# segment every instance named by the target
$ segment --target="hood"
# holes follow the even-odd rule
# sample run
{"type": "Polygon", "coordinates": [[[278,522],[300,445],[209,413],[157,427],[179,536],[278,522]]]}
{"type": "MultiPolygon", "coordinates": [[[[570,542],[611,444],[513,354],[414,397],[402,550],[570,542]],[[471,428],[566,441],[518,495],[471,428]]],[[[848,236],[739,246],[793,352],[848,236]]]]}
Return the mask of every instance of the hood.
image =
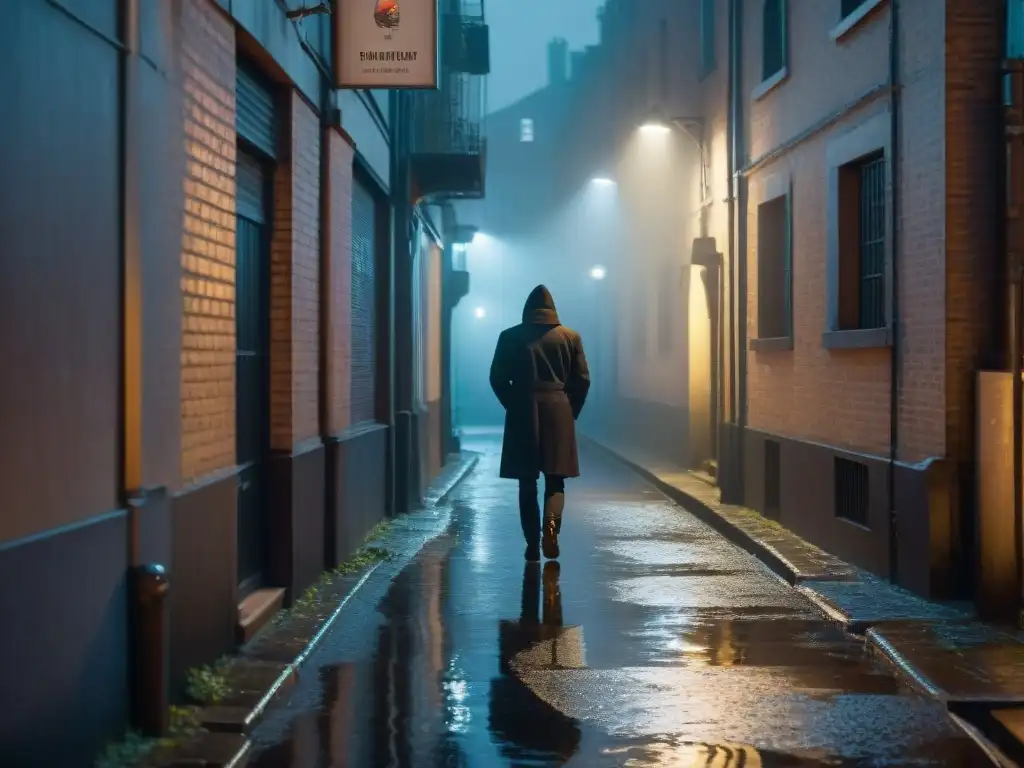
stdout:
{"type": "Polygon", "coordinates": [[[543,285],[538,285],[530,294],[524,306],[522,320],[525,323],[556,325],[560,323],[551,292],[543,285]]]}

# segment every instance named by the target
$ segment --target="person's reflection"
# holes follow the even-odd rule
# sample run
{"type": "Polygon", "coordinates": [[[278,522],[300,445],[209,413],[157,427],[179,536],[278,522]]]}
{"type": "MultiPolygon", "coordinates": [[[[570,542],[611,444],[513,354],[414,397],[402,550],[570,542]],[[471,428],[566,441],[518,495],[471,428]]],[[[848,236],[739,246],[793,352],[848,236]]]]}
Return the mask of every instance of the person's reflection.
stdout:
{"type": "Polygon", "coordinates": [[[540,610],[540,563],[527,563],[524,570],[521,614],[518,620],[502,620],[499,627],[500,676],[491,682],[489,708],[489,728],[503,755],[512,760],[539,760],[552,765],[564,765],[579,748],[581,733],[576,721],[558,711],[539,698],[521,678],[517,671],[526,669],[551,670],[548,674],[557,675],[557,669],[564,668],[558,657],[559,639],[563,636],[561,599],[558,562],[548,561],[544,568],[542,621],[537,621],[540,610]]]}

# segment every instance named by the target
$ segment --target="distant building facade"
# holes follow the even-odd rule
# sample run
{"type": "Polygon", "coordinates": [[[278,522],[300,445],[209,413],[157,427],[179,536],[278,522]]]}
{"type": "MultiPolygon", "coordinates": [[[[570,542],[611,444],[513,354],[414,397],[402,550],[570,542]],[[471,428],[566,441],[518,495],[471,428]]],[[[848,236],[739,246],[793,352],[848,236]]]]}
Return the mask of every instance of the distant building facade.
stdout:
{"type": "MultiPolygon", "coordinates": [[[[574,162],[579,169],[604,166],[609,152],[619,152],[624,204],[643,212],[637,190],[647,186],[648,217],[630,214],[657,235],[630,237],[619,298],[619,436],[717,479],[726,500],[751,506],[835,554],[928,596],[969,593],[976,568],[977,371],[1000,366],[1005,358],[1003,252],[1005,155],[1001,95],[1006,3],[963,0],[825,0],[809,3],[780,0],[688,0],[638,15],[628,1],[606,2],[594,90],[614,109],[612,138],[577,150],[574,162]],[[640,162],[637,128],[659,112],[676,140],[670,175],[640,162]]],[[[586,132],[601,112],[577,109],[569,133],[587,143],[586,132]]]]}

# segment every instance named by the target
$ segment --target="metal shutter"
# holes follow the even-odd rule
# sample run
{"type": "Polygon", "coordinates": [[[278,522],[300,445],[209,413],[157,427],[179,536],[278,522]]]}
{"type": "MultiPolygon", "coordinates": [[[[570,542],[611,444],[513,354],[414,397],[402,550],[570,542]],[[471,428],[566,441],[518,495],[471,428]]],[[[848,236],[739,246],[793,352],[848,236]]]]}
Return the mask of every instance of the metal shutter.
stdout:
{"type": "Polygon", "coordinates": [[[351,292],[351,424],[375,420],[376,358],[376,334],[377,302],[375,257],[376,249],[375,225],[376,202],[371,192],[360,182],[354,180],[352,194],[352,269],[351,292]]]}
{"type": "Polygon", "coordinates": [[[271,86],[258,75],[239,64],[236,76],[236,130],[238,135],[251,143],[270,158],[275,158],[277,154],[278,138],[278,123],[271,86]]]}

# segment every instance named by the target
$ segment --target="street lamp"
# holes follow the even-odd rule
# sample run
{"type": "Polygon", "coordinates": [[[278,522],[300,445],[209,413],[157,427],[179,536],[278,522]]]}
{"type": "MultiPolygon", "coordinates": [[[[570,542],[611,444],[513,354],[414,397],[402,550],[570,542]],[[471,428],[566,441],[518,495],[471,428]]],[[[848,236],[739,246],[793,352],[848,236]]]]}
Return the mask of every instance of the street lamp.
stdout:
{"type": "Polygon", "coordinates": [[[486,312],[484,307],[478,306],[474,311],[474,315],[476,319],[482,319],[486,316],[486,312]]]}
{"type": "Polygon", "coordinates": [[[606,176],[597,176],[591,179],[591,183],[596,186],[606,187],[615,186],[616,182],[612,179],[606,176]]]}
{"type": "Polygon", "coordinates": [[[596,280],[603,280],[606,275],[606,271],[604,267],[599,265],[595,265],[590,271],[590,275],[591,279],[596,280]]]}

